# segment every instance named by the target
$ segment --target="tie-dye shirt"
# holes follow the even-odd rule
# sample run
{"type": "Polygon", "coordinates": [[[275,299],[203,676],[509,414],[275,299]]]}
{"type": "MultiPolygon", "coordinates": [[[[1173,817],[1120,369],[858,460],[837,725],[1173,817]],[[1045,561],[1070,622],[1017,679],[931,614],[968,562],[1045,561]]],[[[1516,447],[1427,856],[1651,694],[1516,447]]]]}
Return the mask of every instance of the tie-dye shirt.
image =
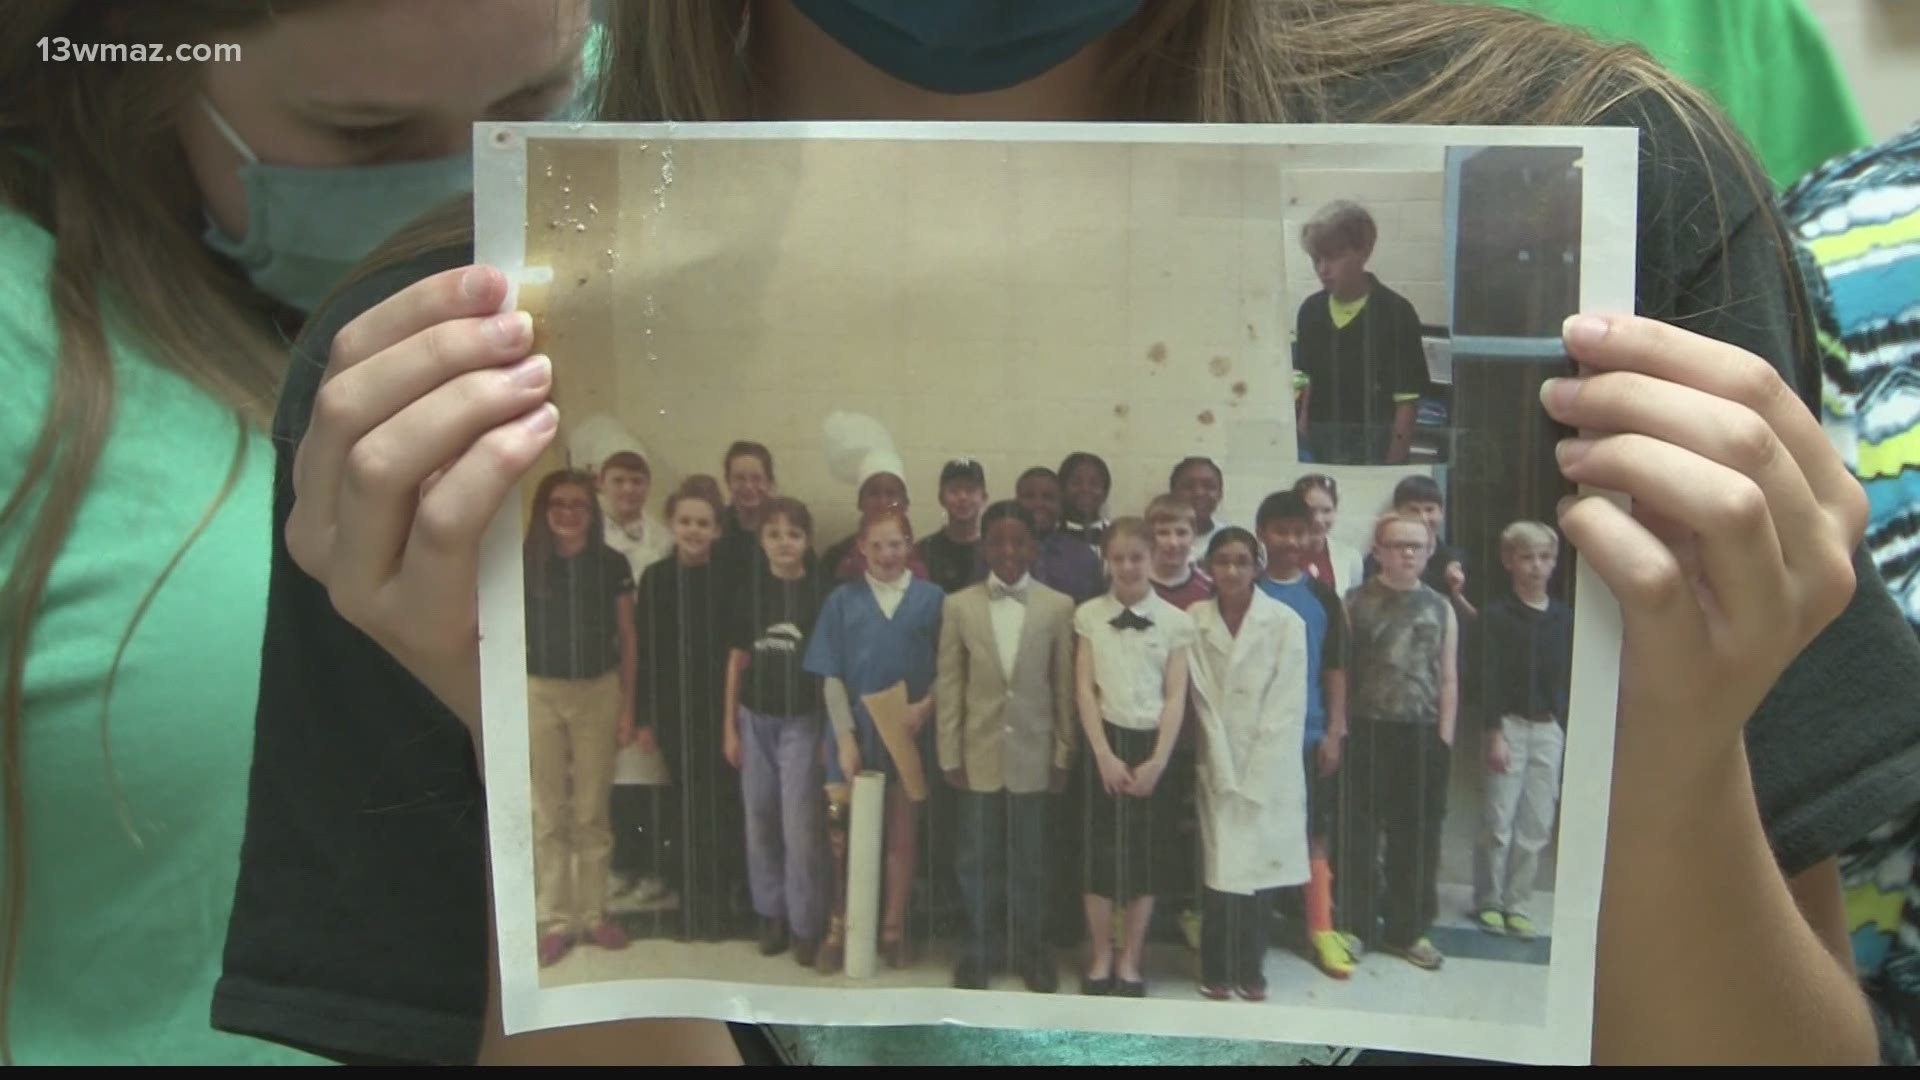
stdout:
{"type": "MultiPolygon", "coordinates": [[[[1867,545],[1883,578],[1911,624],[1920,632],[1920,124],[1883,144],[1830,161],[1783,194],[1783,208],[1799,240],[1818,330],[1822,369],[1822,419],[1831,437],[1870,498],[1867,545]]],[[[1920,881],[1915,872],[1920,843],[1920,815],[1911,814],[1885,826],[1841,856],[1847,911],[1859,975],[1876,1005],[1885,1059],[1896,1064],[1920,1064],[1914,1032],[1920,1028],[1920,881]]]]}

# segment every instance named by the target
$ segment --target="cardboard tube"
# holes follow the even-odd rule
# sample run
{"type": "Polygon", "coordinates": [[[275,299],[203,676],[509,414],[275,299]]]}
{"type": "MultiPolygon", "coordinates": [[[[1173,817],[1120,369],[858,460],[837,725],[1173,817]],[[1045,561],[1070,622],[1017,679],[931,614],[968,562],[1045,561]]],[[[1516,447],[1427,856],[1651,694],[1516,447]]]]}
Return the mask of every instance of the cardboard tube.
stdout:
{"type": "Polygon", "coordinates": [[[900,781],[909,799],[916,803],[924,801],[928,794],[919,750],[914,738],[907,733],[905,717],[909,705],[905,683],[897,683],[883,691],[862,696],[862,700],[874,722],[877,731],[900,776],[900,781]]]}
{"type": "Polygon", "coordinates": [[[876,969],[876,961],[884,819],[885,775],[878,771],[862,771],[852,783],[851,820],[848,837],[845,972],[851,978],[870,978],[876,969]]]}

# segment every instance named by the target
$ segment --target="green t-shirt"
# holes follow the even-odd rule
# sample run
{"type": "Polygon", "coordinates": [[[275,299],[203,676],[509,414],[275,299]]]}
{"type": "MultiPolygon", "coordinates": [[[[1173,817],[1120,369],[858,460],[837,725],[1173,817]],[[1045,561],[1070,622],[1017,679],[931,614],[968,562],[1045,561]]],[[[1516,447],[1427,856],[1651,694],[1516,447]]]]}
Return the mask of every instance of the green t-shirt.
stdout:
{"type": "Polygon", "coordinates": [[[1477,0],[1533,13],[1561,24],[1581,28],[1603,41],[1638,43],[1666,68],[1712,96],[1750,143],[1776,185],[1784,189],[1829,159],[1873,142],[1849,83],[1817,19],[1800,0],[1477,0]]]}
{"type": "MultiPolygon", "coordinates": [[[[120,639],[142,597],[218,494],[233,460],[238,429],[227,408],[118,343],[112,351],[118,395],[103,459],[53,571],[30,642],[23,687],[27,905],[9,1029],[14,1060],[22,1064],[270,1064],[314,1061],[278,1046],[216,1032],[209,1026],[211,991],[220,966],[242,835],[269,561],[271,450],[263,434],[249,436],[240,482],[155,598],[124,654],[108,718],[112,769],[102,745],[102,687],[120,639]]],[[[29,450],[46,415],[59,346],[46,287],[54,250],[51,235],[18,213],[0,207],[0,464],[0,503],[19,488],[29,450]]],[[[12,568],[39,499],[0,531],[0,557],[12,568]]],[[[10,643],[14,628],[0,625],[0,648],[10,643]]]]}

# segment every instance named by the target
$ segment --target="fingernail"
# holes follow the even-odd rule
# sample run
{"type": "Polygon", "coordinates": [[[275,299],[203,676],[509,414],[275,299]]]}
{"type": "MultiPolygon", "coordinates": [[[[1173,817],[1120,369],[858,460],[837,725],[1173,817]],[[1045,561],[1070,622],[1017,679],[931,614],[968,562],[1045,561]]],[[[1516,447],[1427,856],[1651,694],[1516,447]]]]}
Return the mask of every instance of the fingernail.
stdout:
{"type": "Polygon", "coordinates": [[[1557,516],[1563,516],[1571,510],[1578,500],[1575,496],[1567,496],[1560,499],[1557,504],[1557,516]]]}
{"type": "Polygon", "coordinates": [[[1572,405],[1580,390],[1581,380],[1573,378],[1555,378],[1546,380],[1542,385],[1540,394],[1542,403],[1551,411],[1562,412],[1572,405]]]}
{"type": "Polygon", "coordinates": [[[501,348],[511,348],[523,344],[531,334],[532,322],[531,315],[523,311],[515,311],[491,317],[483,325],[483,333],[490,342],[501,348]]]}
{"type": "Polygon", "coordinates": [[[1563,338],[1571,346],[1578,348],[1590,347],[1598,344],[1608,333],[1611,324],[1605,319],[1596,315],[1578,314],[1568,318],[1563,324],[1563,338]]]}
{"type": "Polygon", "coordinates": [[[525,418],[524,422],[528,431],[535,434],[545,434],[554,430],[557,425],[558,413],[557,409],[551,402],[543,403],[541,407],[525,418]]]}
{"type": "Polygon", "coordinates": [[[545,354],[537,354],[523,360],[506,370],[509,378],[515,386],[531,389],[540,388],[549,384],[551,380],[551,361],[545,354]]]}
{"type": "Polygon", "coordinates": [[[1556,456],[1559,463],[1563,468],[1572,466],[1584,458],[1591,451],[1593,444],[1592,440],[1583,438],[1569,438],[1559,442],[1556,447],[1556,456]]]}
{"type": "Polygon", "coordinates": [[[478,301],[484,295],[488,282],[489,276],[484,267],[475,266],[468,269],[462,276],[459,288],[463,299],[470,301],[478,301]]]}

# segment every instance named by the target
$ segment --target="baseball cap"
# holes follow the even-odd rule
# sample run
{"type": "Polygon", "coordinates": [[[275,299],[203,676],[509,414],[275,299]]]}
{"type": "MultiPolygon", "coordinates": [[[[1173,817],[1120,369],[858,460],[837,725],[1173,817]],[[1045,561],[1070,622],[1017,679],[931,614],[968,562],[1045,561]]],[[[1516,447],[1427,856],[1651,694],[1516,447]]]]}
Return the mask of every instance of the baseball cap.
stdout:
{"type": "Polygon", "coordinates": [[[985,482],[984,470],[979,462],[966,458],[959,458],[948,461],[944,466],[940,475],[939,485],[943,490],[950,482],[967,481],[984,488],[985,482]]]}

